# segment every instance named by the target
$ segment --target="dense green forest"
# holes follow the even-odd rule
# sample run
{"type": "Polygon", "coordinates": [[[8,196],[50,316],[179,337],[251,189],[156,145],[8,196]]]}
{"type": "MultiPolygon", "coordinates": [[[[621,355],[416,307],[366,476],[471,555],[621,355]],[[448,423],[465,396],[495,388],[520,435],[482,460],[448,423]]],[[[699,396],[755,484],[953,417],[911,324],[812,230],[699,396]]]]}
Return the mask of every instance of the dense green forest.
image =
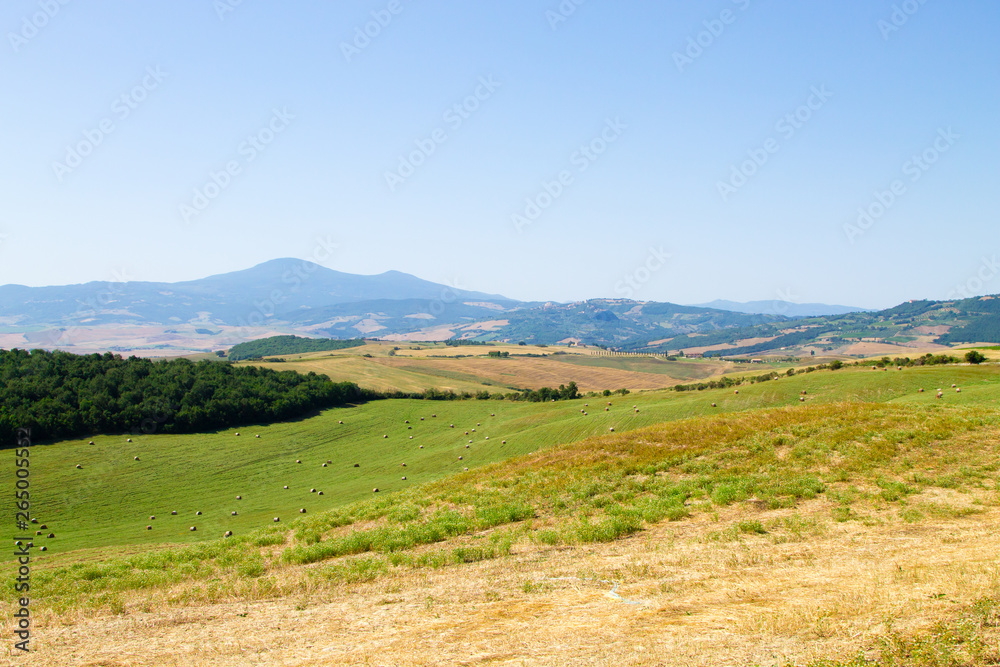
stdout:
{"type": "Polygon", "coordinates": [[[964,326],[954,328],[946,334],[939,337],[936,342],[944,344],[975,342],[987,342],[1000,343],[1000,320],[995,316],[985,315],[972,320],[964,326]]]}
{"type": "Polygon", "coordinates": [[[198,432],[246,424],[271,422],[298,417],[311,411],[378,397],[350,382],[334,383],[324,376],[205,361],[196,363],[182,359],[158,361],[106,354],[76,355],[64,352],[0,350],[0,446],[13,446],[17,428],[29,428],[35,441],[103,433],[198,432]]]}
{"type": "Polygon", "coordinates": [[[231,361],[260,358],[265,356],[295,354],[345,349],[364,345],[366,341],[358,339],[341,340],[337,339],[309,338],[290,335],[280,335],[238,344],[230,349],[227,356],[231,361]]]}

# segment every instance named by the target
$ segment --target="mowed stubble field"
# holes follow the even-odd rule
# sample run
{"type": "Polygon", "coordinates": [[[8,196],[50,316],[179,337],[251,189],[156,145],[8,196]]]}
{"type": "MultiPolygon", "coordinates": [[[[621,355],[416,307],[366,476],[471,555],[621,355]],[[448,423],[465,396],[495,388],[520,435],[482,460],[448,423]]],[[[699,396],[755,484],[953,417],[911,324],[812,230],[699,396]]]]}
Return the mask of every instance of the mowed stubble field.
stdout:
{"type": "MultiPolygon", "coordinates": [[[[442,345],[391,345],[383,343],[370,343],[363,347],[340,351],[285,356],[283,362],[243,362],[281,370],[322,373],[337,381],[353,381],[364,387],[384,391],[421,391],[431,388],[473,393],[484,390],[493,393],[564,385],[573,380],[583,392],[623,389],[634,391],[664,389],[679,383],[700,380],[736,370],[734,364],[717,360],[683,360],[671,361],[647,356],[623,357],[599,356],[595,349],[504,345],[450,347],[442,345]],[[489,351],[510,353],[508,358],[489,358],[489,351]]],[[[765,371],[757,369],[746,369],[749,373],[765,371]]]]}

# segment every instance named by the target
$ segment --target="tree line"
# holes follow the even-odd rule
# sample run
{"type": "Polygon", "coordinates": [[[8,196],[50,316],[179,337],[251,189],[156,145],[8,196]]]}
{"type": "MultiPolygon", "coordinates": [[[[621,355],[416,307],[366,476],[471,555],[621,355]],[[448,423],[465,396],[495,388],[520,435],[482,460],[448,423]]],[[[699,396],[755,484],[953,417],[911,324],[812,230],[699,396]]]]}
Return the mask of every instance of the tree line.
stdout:
{"type": "Polygon", "coordinates": [[[17,428],[31,428],[32,439],[37,441],[109,433],[163,432],[168,433],[200,432],[247,424],[280,421],[302,416],[312,411],[379,397],[350,382],[334,383],[324,376],[207,361],[195,363],[185,359],[153,361],[132,356],[126,359],[112,353],[80,355],[57,351],[0,350],[0,446],[13,446],[17,428]]]}
{"type": "Polygon", "coordinates": [[[235,345],[228,351],[227,356],[232,361],[236,361],[248,359],[257,359],[267,356],[295,354],[345,349],[364,345],[366,341],[359,339],[342,339],[309,338],[290,335],[280,335],[246,342],[235,345]]]}

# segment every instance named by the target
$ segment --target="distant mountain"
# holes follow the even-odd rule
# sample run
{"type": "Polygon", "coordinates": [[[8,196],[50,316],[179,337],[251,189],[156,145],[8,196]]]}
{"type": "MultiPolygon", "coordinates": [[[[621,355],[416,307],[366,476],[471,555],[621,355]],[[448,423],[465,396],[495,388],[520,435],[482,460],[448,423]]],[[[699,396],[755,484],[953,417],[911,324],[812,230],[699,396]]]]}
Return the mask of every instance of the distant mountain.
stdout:
{"type": "Polygon", "coordinates": [[[828,352],[846,354],[906,352],[915,346],[967,342],[1000,342],[1000,297],[986,296],[954,301],[911,301],[877,313],[843,306],[765,301],[743,303],[716,301],[700,306],[601,298],[573,303],[525,303],[497,295],[452,288],[396,271],[366,276],[340,272],[298,259],[278,259],[244,270],[176,283],[141,282],[105,283],[44,287],[0,286],[0,346],[161,354],[212,351],[246,341],[280,334],[343,339],[376,338],[398,341],[465,339],[553,344],[571,341],[637,352],[744,355],[828,352]]]}
{"type": "MultiPolygon", "coordinates": [[[[0,320],[8,327],[52,327],[197,323],[236,326],[262,326],[280,322],[295,326],[322,325],[333,318],[332,327],[361,320],[402,319],[392,330],[414,330],[427,323],[421,319],[452,321],[482,318],[520,306],[520,302],[502,296],[456,289],[395,271],[369,276],[338,272],[302,259],[275,259],[241,271],[210,276],[202,279],[173,283],[146,282],[96,283],[48,287],[0,286],[0,320]]],[[[378,330],[379,324],[370,322],[366,328],[378,330]]],[[[354,328],[347,337],[355,337],[360,331],[354,328]]]]}
{"type": "Polygon", "coordinates": [[[708,303],[696,304],[697,307],[710,308],[749,314],[763,314],[780,315],[793,318],[838,315],[855,312],[866,312],[864,308],[814,303],[796,303],[780,300],[739,302],[724,300],[715,300],[708,303]]]}

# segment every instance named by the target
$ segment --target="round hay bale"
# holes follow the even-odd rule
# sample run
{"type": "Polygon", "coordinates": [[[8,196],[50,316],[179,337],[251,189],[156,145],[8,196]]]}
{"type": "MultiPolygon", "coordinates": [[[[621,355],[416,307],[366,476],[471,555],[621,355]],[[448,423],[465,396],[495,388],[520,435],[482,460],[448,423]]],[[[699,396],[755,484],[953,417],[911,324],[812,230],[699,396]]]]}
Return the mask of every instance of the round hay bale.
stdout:
{"type": "Polygon", "coordinates": [[[318,494],[319,495],[321,496],[325,494],[324,493],[323,491],[319,491],[318,494]]]}
{"type": "Polygon", "coordinates": [[[327,463],[323,463],[321,467],[327,467],[327,463]]]}
{"type": "Polygon", "coordinates": [[[31,523],[36,524],[38,523],[38,519],[36,518],[32,518],[31,521],[31,523]]]}
{"type": "Polygon", "coordinates": [[[40,549],[40,551],[47,551],[47,546],[41,546],[40,549]]]}
{"type": "Polygon", "coordinates": [[[432,418],[436,418],[436,414],[432,414],[431,416],[432,418]]]}
{"type": "Polygon", "coordinates": [[[301,462],[301,460],[300,459],[296,459],[295,463],[300,464],[301,462]]]}
{"type": "Polygon", "coordinates": [[[717,404],[713,402],[711,405],[712,408],[717,407],[717,404]]]}
{"type": "Polygon", "coordinates": [[[260,436],[261,435],[257,434],[256,433],[255,438],[260,438],[260,436]]]}
{"type": "Polygon", "coordinates": [[[506,444],[506,440],[502,440],[501,444],[506,444]]]}
{"type": "Polygon", "coordinates": [[[386,433],[385,435],[384,433],[383,438],[387,438],[388,437],[386,433]]]}
{"type": "Polygon", "coordinates": [[[202,515],[202,512],[200,511],[196,511],[196,515],[198,516],[202,515]]]}
{"type": "Polygon", "coordinates": [[[127,440],[128,443],[131,443],[132,441],[131,437],[130,439],[129,437],[127,440]]]}
{"type": "Polygon", "coordinates": [[[151,530],[152,528],[152,526],[151,525],[147,525],[146,528],[146,530],[151,530]]]}
{"type": "Polygon", "coordinates": [[[805,397],[800,397],[800,402],[804,402],[806,400],[805,397]]]}
{"type": "Polygon", "coordinates": [[[76,466],[77,469],[82,469],[82,465],[78,464],[76,466]]]}
{"type": "Polygon", "coordinates": [[[464,458],[461,456],[459,456],[458,459],[461,460],[464,458]]]}
{"type": "Polygon", "coordinates": [[[139,457],[138,456],[134,456],[134,461],[139,461],[139,457]]]}
{"type": "Polygon", "coordinates": [[[232,511],[231,514],[231,516],[236,516],[238,515],[237,511],[232,511]]]}
{"type": "Polygon", "coordinates": [[[410,437],[409,435],[409,439],[411,439],[412,441],[413,437],[412,434],[410,437]]]}
{"type": "Polygon", "coordinates": [[[361,466],[360,465],[359,463],[355,463],[353,467],[357,468],[361,466]]]}
{"type": "Polygon", "coordinates": [[[420,444],[419,449],[423,449],[424,448],[422,444],[421,446],[420,444]]]}
{"type": "Polygon", "coordinates": [[[47,536],[47,538],[55,538],[55,534],[53,533],[49,533],[47,536]]]}
{"type": "Polygon", "coordinates": [[[299,513],[306,513],[306,509],[304,508],[300,508],[299,513]]]}
{"type": "Polygon", "coordinates": [[[241,433],[237,432],[236,431],[235,436],[239,437],[237,436],[240,436],[240,434],[241,433]]]}
{"type": "Polygon", "coordinates": [[[606,410],[604,411],[609,411],[609,408],[607,407],[603,408],[606,410]]]}
{"type": "Polygon", "coordinates": [[[280,520],[280,518],[278,517],[274,517],[273,520],[273,522],[279,522],[280,520]]]}
{"type": "Polygon", "coordinates": [[[231,537],[233,534],[234,533],[230,530],[228,530],[224,533],[224,537],[227,538],[231,537]]]}
{"type": "Polygon", "coordinates": [[[924,389],[922,388],[921,387],[918,391],[918,393],[924,393],[924,389]]]}
{"type": "Polygon", "coordinates": [[[377,488],[373,488],[373,492],[376,493],[380,492],[378,491],[380,490],[376,487],[377,488]]]}
{"type": "Polygon", "coordinates": [[[410,423],[409,420],[405,420],[404,422],[405,424],[409,424],[410,423]]]}
{"type": "Polygon", "coordinates": [[[241,500],[242,499],[241,495],[237,495],[236,498],[237,500],[241,500]]]}
{"type": "Polygon", "coordinates": [[[93,445],[95,444],[93,440],[89,441],[89,445],[93,445]]]}
{"type": "Polygon", "coordinates": [[[454,424],[450,424],[449,426],[450,428],[454,428],[454,424]]]}
{"type": "Polygon", "coordinates": [[[804,388],[801,392],[802,395],[807,395],[807,392],[804,388]]]}
{"type": "Polygon", "coordinates": [[[409,430],[412,430],[412,426],[407,426],[408,431],[409,430]]]}
{"type": "Polygon", "coordinates": [[[289,489],[288,485],[284,485],[283,489],[287,490],[289,489]]]}
{"type": "Polygon", "coordinates": [[[951,386],[953,387],[951,388],[956,388],[957,385],[953,383],[951,386]]]}
{"type": "Polygon", "coordinates": [[[489,436],[485,436],[485,439],[488,440],[489,438],[489,436]]]}
{"type": "Polygon", "coordinates": [[[959,386],[957,389],[956,387],[956,392],[959,393],[961,392],[961,388],[959,386]]]}
{"type": "Polygon", "coordinates": [[[316,491],[316,489],[315,488],[311,488],[310,491],[311,493],[315,493],[316,491]]]}
{"type": "Polygon", "coordinates": [[[615,430],[613,426],[611,426],[610,428],[609,426],[609,431],[613,431],[612,432],[615,430]]]}
{"type": "Polygon", "coordinates": [[[149,518],[149,520],[155,520],[155,515],[151,515],[149,518]]]}
{"type": "Polygon", "coordinates": [[[406,481],[406,476],[403,476],[401,477],[402,481],[406,481]]]}
{"type": "Polygon", "coordinates": [[[339,424],[343,424],[344,422],[341,420],[338,421],[339,424]]]}
{"type": "Polygon", "coordinates": [[[468,471],[469,470],[467,466],[466,468],[465,466],[464,471],[468,471]]]}
{"type": "Polygon", "coordinates": [[[737,388],[735,391],[734,389],[734,394],[739,394],[739,390],[737,388]]]}
{"type": "Polygon", "coordinates": [[[177,516],[176,515],[179,513],[175,510],[173,511],[171,511],[171,515],[177,516]]]}
{"type": "Polygon", "coordinates": [[[188,529],[191,531],[196,531],[196,526],[192,526],[188,529]]]}

